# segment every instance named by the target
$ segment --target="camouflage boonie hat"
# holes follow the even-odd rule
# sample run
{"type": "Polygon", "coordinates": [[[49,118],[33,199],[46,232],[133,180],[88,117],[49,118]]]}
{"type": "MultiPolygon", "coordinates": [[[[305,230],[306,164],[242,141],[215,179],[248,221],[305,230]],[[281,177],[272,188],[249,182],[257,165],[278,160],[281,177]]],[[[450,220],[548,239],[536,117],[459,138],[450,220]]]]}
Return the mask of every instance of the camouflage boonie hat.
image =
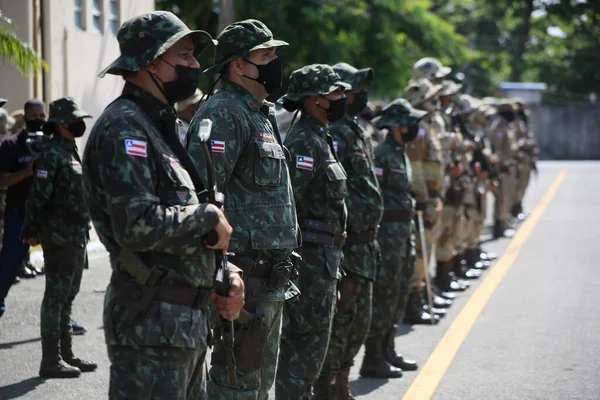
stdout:
{"type": "Polygon", "coordinates": [[[49,116],[48,123],[53,123],[68,124],[80,118],[89,118],[93,117],[78,107],[73,98],[69,97],[64,97],[50,103],[49,108],[49,116]]]}
{"type": "Polygon", "coordinates": [[[121,75],[123,71],[139,71],[145,69],[156,59],[165,53],[180,40],[189,35],[193,40],[195,45],[194,52],[194,57],[198,57],[207,46],[217,44],[207,32],[197,30],[191,31],[174,13],[163,11],[157,11],[139,15],[124,22],[117,34],[121,55],[97,76],[103,77],[107,74],[121,75]]]}
{"type": "Polygon", "coordinates": [[[337,63],[332,67],[336,73],[340,76],[341,80],[351,86],[351,90],[358,90],[359,87],[364,84],[366,90],[373,82],[374,78],[374,72],[372,68],[357,69],[354,67],[346,63],[337,63]]]}
{"type": "Polygon", "coordinates": [[[215,49],[214,64],[203,72],[206,75],[219,73],[225,65],[232,61],[246,57],[254,50],[276,47],[281,48],[289,45],[286,41],[274,40],[272,32],[260,21],[252,19],[245,20],[233,23],[224,28],[217,38],[218,44],[215,49]]]}
{"type": "Polygon", "coordinates": [[[3,98],[0,98],[0,107],[2,107],[6,104],[7,100],[3,98]]]}
{"type": "Polygon", "coordinates": [[[413,77],[416,79],[422,78],[426,78],[430,80],[440,79],[445,77],[450,74],[452,70],[448,67],[444,67],[440,61],[435,58],[430,57],[426,57],[419,60],[414,64],[413,69],[413,77]]]}
{"type": "Polygon", "coordinates": [[[433,97],[439,93],[442,88],[442,85],[436,85],[432,84],[429,80],[425,78],[415,80],[411,80],[409,84],[405,90],[404,98],[409,101],[412,106],[416,106],[421,103],[433,97]]]}
{"type": "Polygon", "coordinates": [[[499,112],[506,111],[513,112],[517,111],[515,107],[515,104],[509,99],[500,99],[497,104],[497,107],[499,112]]]}
{"type": "Polygon", "coordinates": [[[280,100],[284,106],[288,111],[293,110],[298,108],[298,102],[304,98],[315,95],[327,95],[339,89],[349,90],[352,86],[343,82],[331,66],[323,64],[313,64],[292,72],[289,81],[288,91],[280,100]]]}
{"type": "Polygon", "coordinates": [[[456,110],[459,115],[469,114],[474,112],[482,106],[481,102],[477,99],[469,95],[464,94],[459,96],[459,100],[457,103],[457,110],[456,110]]]}
{"type": "Polygon", "coordinates": [[[429,114],[425,111],[414,109],[407,100],[402,98],[398,98],[387,105],[383,108],[379,116],[372,120],[372,121],[378,129],[396,126],[400,127],[409,125],[411,121],[417,121],[429,114]]]}
{"type": "Polygon", "coordinates": [[[441,96],[450,96],[458,93],[462,90],[463,86],[463,85],[450,80],[444,80],[442,83],[442,88],[439,94],[441,96]]]}

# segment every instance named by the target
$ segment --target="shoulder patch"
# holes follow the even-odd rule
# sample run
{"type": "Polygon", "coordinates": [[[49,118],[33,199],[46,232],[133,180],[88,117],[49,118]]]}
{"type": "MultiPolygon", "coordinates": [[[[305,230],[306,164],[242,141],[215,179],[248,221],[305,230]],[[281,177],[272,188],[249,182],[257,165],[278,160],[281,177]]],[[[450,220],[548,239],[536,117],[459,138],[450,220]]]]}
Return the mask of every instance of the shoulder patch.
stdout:
{"type": "Polygon", "coordinates": [[[225,142],[223,141],[212,140],[211,143],[211,148],[213,153],[224,153],[225,151],[225,142]]]}
{"type": "Polygon", "coordinates": [[[267,133],[258,132],[255,134],[255,138],[258,139],[266,141],[275,142],[275,140],[274,136],[267,133]]]}
{"type": "Polygon", "coordinates": [[[37,177],[41,179],[47,179],[48,175],[48,174],[47,170],[37,170],[37,177]]]}
{"type": "Polygon", "coordinates": [[[134,140],[130,139],[125,139],[125,152],[129,155],[143,157],[147,157],[147,142],[145,141],[134,140]]]}
{"type": "Polygon", "coordinates": [[[314,160],[312,157],[310,157],[298,155],[297,157],[296,166],[297,168],[307,170],[313,170],[314,160]]]}
{"type": "Polygon", "coordinates": [[[375,175],[378,176],[383,176],[384,172],[382,168],[380,168],[376,167],[375,169],[374,167],[375,175]]]}

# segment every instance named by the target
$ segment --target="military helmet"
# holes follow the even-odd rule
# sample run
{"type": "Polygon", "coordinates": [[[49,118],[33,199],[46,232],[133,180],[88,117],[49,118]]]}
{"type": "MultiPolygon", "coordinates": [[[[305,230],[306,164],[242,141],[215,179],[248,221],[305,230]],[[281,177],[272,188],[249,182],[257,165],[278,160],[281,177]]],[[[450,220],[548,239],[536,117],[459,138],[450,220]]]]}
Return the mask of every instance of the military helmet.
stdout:
{"type": "Polygon", "coordinates": [[[332,66],[335,72],[340,76],[341,80],[351,86],[351,90],[358,90],[362,86],[366,89],[373,83],[374,77],[374,72],[372,68],[368,68],[358,69],[346,63],[338,63],[332,66]]]}
{"type": "Polygon", "coordinates": [[[409,125],[413,121],[418,121],[428,114],[426,111],[418,110],[412,107],[410,103],[405,98],[398,98],[386,105],[381,111],[378,117],[374,118],[372,121],[378,129],[396,126],[400,127],[409,125]]]}
{"type": "Polygon", "coordinates": [[[430,57],[426,57],[419,60],[414,64],[413,69],[413,78],[417,79],[422,78],[426,78],[433,81],[434,80],[443,78],[450,74],[452,70],[448,67],[444,67],[440,61],[435,58],[430,57]]]}
{"type": "Polygon", "coordinates": [[[312,64],[292,72],[289,79],[289,84],[287,93],[280,99],[285,109],[291,111],[299,108],[299,102],[304,98],[315,95],[327,95],[339,89],[350,90],[351,86],[341,80],[340,76],[335,72],[331,66],[323,64],[312,64]]]}
{"type": "Polygon", "coordinates": [[[93,118],[88,113],[80,109],[72,97],[63,97],[50,103],[49,108],[49,116],[48,123],[53,123],[68,124],[80,118],[93,118]]]}
{"type": "Polygon", "coordinates": [[[261,49],[265,49],[274,47],[279,48],[285,47],[289,45],[286,41],[275,40],[272,33],[265,24],[260,21],[253,19],[249,19],[233,23],[224,28],[217,38],[218,43],[215,48],[214,63],[211,67],[207,68],[203,73],[207,75],[219,73],[229,62],[246,57],[253,51],[261,49]]]}
{"type": "Polygon", "coordinates": [[[207,32],[198,30],[191,30],[173,13],[165,11],[155,11],[136,16],[124,22],[117,34],[121,55],[105,69],[99,73],[99,78],[108,74],[121,75],[123,71],[139,71],[145,69],[156,59],[165,53],[180,40],[189,35],[193,40],[195,45],[194,52],[194,57],[198,57],[202,51],[211,45],[217,44],[207,32]]]}
{"type": "Polygon", "coordinates": [[[404,93],[404,98],[409,101],[412,106],[416,106],[433,97],[439,93],[442,88],[442,85],[433,84],[429,80],[425,78],[415,80],[411,80],[404,93]]]}

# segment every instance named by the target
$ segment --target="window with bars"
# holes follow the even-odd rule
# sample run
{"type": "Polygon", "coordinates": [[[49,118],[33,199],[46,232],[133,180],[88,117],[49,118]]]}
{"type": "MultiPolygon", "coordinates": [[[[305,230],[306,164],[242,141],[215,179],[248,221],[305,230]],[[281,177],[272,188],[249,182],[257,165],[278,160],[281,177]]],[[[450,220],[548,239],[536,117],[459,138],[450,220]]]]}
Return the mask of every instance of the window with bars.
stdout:
{"type": "Polygon", "coordinates": [[[74,0],[74,22],[76,27],[80,29],[85,30],[85,17],[83,4],[83,0],[74,0]]]}
{"type": "Polygon", "coordinates": [[[110,0],[110,8],[109,19],[110,31],[116,35],[120,26],[120,0],[110,0]]]}
{"type": "Polygon", "coordinates": [[[93,0],[92,15],[93,26],[95,31],[102,33],[104,32],[103,21],[104,23],[103,6],[103,0],[93,0]]]}

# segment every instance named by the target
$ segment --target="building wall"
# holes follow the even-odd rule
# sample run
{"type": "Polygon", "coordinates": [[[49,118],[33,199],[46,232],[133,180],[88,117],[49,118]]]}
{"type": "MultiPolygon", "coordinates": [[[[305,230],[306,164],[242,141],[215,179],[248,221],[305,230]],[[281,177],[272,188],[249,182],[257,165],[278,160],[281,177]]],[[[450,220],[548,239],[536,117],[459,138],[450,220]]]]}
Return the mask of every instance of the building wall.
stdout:
{"type": "MultiPolygon", "coordinates": [[[[110,0],[100,0],[103,12],[102,17],[101,32],[95,29],[93,21],[93,8],[94,0],[81,0],[84,30],[75,26],[75,0],[0,0],[0,10],[12,19],[17,27],[17,34],[24,42],[33,43],[33,15],[36,2],[41,8],[43,17],[41,21],[43,48],[43,56],[51,68],[43,77],[43,98],[47,103],[63,96],[73,96],[80,106],[94,116],[99,116],[105,107],[120,94],[123,84],[122,78],[110,75],[100,79],[96,75],[120,55],[117,37],[111,30],[109,23],[110,0]]],[[[4,107],[11,111],[21,108],[24,102],[34,95],[35,78],[23,78],[14,67],[6,63],[0,67],[0,96],[8,98],[10,102],[4,107]]],[[[154,10],[154,0],[119,0],[119,26],[128,19],[141,13],[154,10]]],[[[78,145],[82,150],[85,140],[85,136],[78,145]]],[[[90,128],[94,119],[87,122],[90,128]]]]}

